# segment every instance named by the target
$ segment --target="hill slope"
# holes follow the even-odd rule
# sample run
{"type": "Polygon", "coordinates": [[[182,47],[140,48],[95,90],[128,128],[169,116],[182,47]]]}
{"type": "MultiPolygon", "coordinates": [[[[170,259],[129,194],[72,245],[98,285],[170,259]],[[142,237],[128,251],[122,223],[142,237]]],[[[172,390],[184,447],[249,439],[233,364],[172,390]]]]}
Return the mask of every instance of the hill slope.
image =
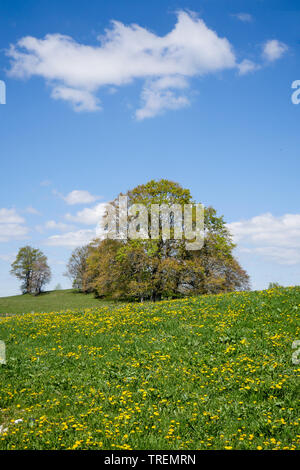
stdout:
{"type": "Polygon", "coordinates": [[[28,313],[35,312],[49,312],[66,310],[71,309],[77,309],[98,307],[104,303],[98,299],[95,299],[93,294],[83,294],[75,290],[69,289],[71,290],[61,290],[45,292],[36,297],[28,294],[8,297],[0,297],[0,316],[7,313],[8,314],[28,313]]]}
{"type": "Polygon", "coordinates": [[[292,342],[300,338],[300,287],[266,291],[202,297],[158,303],[115,305],[104,304],[100,307],[75,312],[30,314],[0,318],[0,339],[6,342],[7,364],[0,366],[0,449],[188,449],[295,449],[300,447],[298,402],[300,366],[292,362],[292,342]]]}

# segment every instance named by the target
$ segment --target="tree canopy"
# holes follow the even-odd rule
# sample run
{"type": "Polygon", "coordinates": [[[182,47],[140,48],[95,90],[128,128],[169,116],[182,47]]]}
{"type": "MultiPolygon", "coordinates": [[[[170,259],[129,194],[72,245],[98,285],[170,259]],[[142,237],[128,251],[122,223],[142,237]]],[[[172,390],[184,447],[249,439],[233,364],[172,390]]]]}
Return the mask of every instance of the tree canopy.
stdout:
{"type": "Polygon", "coordinates": [[[11,274],[15,276],[22,281],[21,287],[22,293],[29,293],[37,295],[41,292],[43,286],[51,281],[51,271],[48,265],[46,256],[38,249],[33,248],[29,245],[24,247],[20,248],[15,260],[11,266],[11,274]]]}
{"type": "Polygon", "coordinates": [[[67,266],[67,270],[64,275],[68,277],[72,282],[73,288],[78,289],[83,289],[84,276],[87,266],[87,258],[89,253],[89,249],[88,245],[86,245],[81,247],[77,247],[72,253],[68,262],[67,266]]]}
{"type": "MultiPolygon", "coordinates": [[[[163,231],[163,215],[159,220],[159,231],[156,239],[151,238],[151,229],[153,225],[150,209],[153,204],[164,205],[169,208],[176,204],[182,206],[194,203],[189,190],[174,182],[163,179],[159,181],[151,181],[127,192],[129,213],[133,204],[143,204],[148,210],[148,225],[149,237],[145,239],[96,239],[89,245],[85,271],[83,277],[83,290],[94,290],[98,296],[104,296],[119,299],[159,300],[163,298],[170,298],[191,295],[236,291],[249,289],[249,278],[233,255],[234,244],[222,216],[218,216],[215,210],[211,206],[204,209],[204,242],[201,249],[194,250],[188,249],[185,235],[180,239],[175,239],[174,234],[176,229],[175,218],[172,212],[168,213],[171,238],[165,238],[163,231]]],[[[138,214],[131,214],[129,221],[133,219],[138,220],[138,214]]],[[[113,202],[114,207],[118,207],[118,197],[113,202]]],[[[195,211],[191,219],[195,225],[195,211]]]]}

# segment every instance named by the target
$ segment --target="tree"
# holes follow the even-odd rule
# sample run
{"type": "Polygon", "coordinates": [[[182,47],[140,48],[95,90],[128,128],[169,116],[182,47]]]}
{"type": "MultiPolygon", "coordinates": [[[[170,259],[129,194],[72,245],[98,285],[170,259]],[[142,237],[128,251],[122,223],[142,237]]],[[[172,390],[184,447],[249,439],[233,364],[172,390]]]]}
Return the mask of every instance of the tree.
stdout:
{"type": "Polygon", "coordinates": [[[268,288],[269,289],[277,289],[283,287],[277,282],[270,282],[268,288]]]}
{"type": "MultiPolygon", "coordinates": [[[[90,245],[85,275],[87,280],[86,285],[100,296],[108,296],[116,298],[159,300],[165,298],[199,294],[226,292],[237,290],[245,290],[249,288],[249,278],[247,274],[239,265],[232,253],[234,246],[229,232],[222,217],[217,216],[216,211],[209,206],[205,211],[204,223],[205,231],[205,239],[203,248],[195,251],[187,249],[185,237],[176,240],[173,236],[176,228],[174,213],[168,213],[171,239],[165,238],[162,231],[164,216],[159,218],[159,233],[157,239],[101,240],[96,240],[90,245]]],[[[129,209],[133,204],[143,204],[148,210],[149,215],[151,204],[164,204],[171,209],[174,203],[182,206],[193,203],[190,191],[183,188],[177,183],[166,180],[160,180],[141,185],[127,192],[129,209]]],[[[148,214],[148,230],[150,236],[152,219],[148,214]]],[[[118,207],[118,198],[113,201],[113,206],[118,207]]],[[[129,222],[136,217],[131,215],[129,222]]],[[[193,211],[193,222],[195,214],[193,211]]]]}
{"type": "Polygon", "coordinates": [[[48,265],[46,256],[41,251],[30,246],[26,246],[21,248],[20,248],[15,261],[11,264],[11,274],[15,276],[22,281],[21,287],[22,293],[31,293],[37,295],[41,292],[43,286],[51,281],[51,271],[48,265]]]}
{"type": "Polygon", "coordinates": [[[84,278],[87,266],[87,258],[89,253],[89,249],[88,245],[76,248],[72,253],[67,265],[67,270],[64,275],[68,277],[72,282],[73,288],[79,289],[83,289],[84,278]]]}
{"type": "Polygon", "coordinates": [[[30,280],[29,288],[29,292],[36,295],[40,294],[44,285],[50,282],[51,278],[51,272],[50,268],[47,263],[47,257],[43,256],[36,260],[33,265],[32,274],[30,280]]]}

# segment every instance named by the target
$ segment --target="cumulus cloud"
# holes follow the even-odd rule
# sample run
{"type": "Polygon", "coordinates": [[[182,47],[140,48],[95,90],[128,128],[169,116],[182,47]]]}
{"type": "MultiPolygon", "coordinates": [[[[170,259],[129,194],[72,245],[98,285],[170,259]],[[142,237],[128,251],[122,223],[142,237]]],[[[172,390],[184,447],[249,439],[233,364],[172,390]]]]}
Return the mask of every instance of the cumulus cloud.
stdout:
{"type": "Polygon", "coordinates": [[[175,110],[189,105],[190,103],[187,97],[179,94],[174,90],[178,89],[182,89],[188,86],[186,80],[178,76],[176,77],[164,77],[146,84],[141,95],[142,107],[136,111],[136,119],[141,120],[147,118],[156,116],[166,110],[175,110]]]}
{"type": "Polygon", "coordinates": [[[38,210],[31,206],[29,206],[25,209],[25,213],[26,212],[33,215],[40,215],[40,212],[38,210]]]}
{"type": "MultiPolygon", "coordinates": [[[[277,40],[268,40],[263,46],[263,51],[262,55],[265,60],[268,63],[273,62],[282,57],[282,56],[288,49],[287,45],[277,40]]],[[[245,75],[249,73],[254,72],[262,68],[266,63],[264,63],[261,65],[254,62],[252,60],[244,59],[237,66],[239,71],[239,75],[245,75]]]]}
{"type": "Polygon", "coordinates": [[[267,60],[271,62],[272,62],[282,57],[284,53],[288,50],[288,46],[282,42],[279,41],[275,39],[273,40],[269,40],[264,44],[263,49],[263,57],[267,60]]]}
{"type": "MultiPolygon", "coordinates": [[[[75,190],[64,196],[60,195],[68,205],[72,205],[87,204],[92,203],[96,201],[100,198],[99,196],[95,196],[84,190],[75,190]]],[[[55,194],[59,194],[56,191],[55,194]]]]}
{"type": "Polygon", "coordinates": [[[270,212],[247,220],[227,224],[229,229],[233,235],[235,241],[238,245],[240,251],[262,255],[280,264],[291,265],[300,263],[300,214],[286,214],[280,217],[275,217],[270,212]]]}
{"type": "Polygon", "coordinates": [[[49,237],[45,243],[51,246],[62,246],[66,247],[73,248],[87,244],[95,238],[96,238],[96,231],[88,229],[83,229],[81,230],[75,231],[49,237]]]}
{"type": "Polygon", "coordinates": [[[63,231],[66,230],[70,229],[70,227],[68,224],[60,223],[62,222],[57,222],[53,220],[50,220],[45,223],[45,228],[51,230],[58,229],[63,231]]]}
{"type": "Polygon", "coordinates": [[[70,221],[86,225],[97,225],[101,219],[105,212],[106,207],[106,203],[100,203],[95,206],[91,208],[85,208],[81,211],[78,211],[76,215],[69,214],[71,213],[66,214],[65,218],[69,221],[70,221]]]}
{"type": "Polygon", "coordinates": [[[20,216],[17,213],[15,209],[9,209],[4,208],[0,209],[0,224],[20,224],[24,223],[24,219],[20,216]]]}
{"type": "Polygon", "coordinates": [[[92,207],[87,207],[75,214],[66,213],[65,218],[68,222],[73,222],[80,225],[94,226],[92,228],[75,230],[73,225],[53,221],[49,221],[44,225],[43,230],[46,228],[50,230],[57,230],[67,233],[56,234],[49,237],[45,242],[45,244],[55,246],[63,246],[72,248],[86,244],[93,240],[93,239],[101,237],[101,230],[99,230],[99,224],[107,208],[107,203],[99,203],[92,207]]]}
{"type": "Polygon", "coordinates": [[[260,255],[264,257],[274,261],[279,264],[288,266],[300,264],[300,250],[295,249],[291,248],[275,247],[256,247],[251,250],[249,249],[241,249],[240,252],[242,252],[260,255]]]}
{"type": "Polygon", "coordinates": [[[46,231],[50,231],[57,230],[62,232],[69,231],[75,228],[73,227],[75,226],[61,222],[57,222],[53,220],[49,220],[43,225],[38,225],[34,228],[39,232],[42,233],[46,231]]]}
{"type": "Polygon", "coordinates": [[[259,69],[260,67],[261,66],[257,64],[250,60],[246,59],[245,59],[238,65],[239,73],[240,75],[244,75],[255,71],[259,69]]]}
{"type": "Polygon", "coordinates": [[[81,111],[96,111],[101,109],[101,106],[99,105],[99,101],[90,91],[84,90],[80,90],[64,86],[58,86],[53,89],[51,94],[52,98],[57,100],[61,99],[62,100],[69,101],[73,107],[74,110],[78,112],[81,111]]]}
{"type": "Polygon", "coordinates": [[[138,79],[144,80],[141,98],[143,105],[135,114],[138,119],[152,117],[166,109],[177,109],[188,105],[189,101],[183,91],[188,85],[189,78],[208,74],[237,67],[236,58],[232,47],[228,39],[220,37],[193,13],[178,11],[177,21],[173,29],[164,36],[159,36],[136,24],[128,25],[112,20],[111,26],[103,35],[98,37],[99,45],[93,46],[80,43],[68,36],[57,34],[48,34],[42,39],[28,36],[21,39],[16,45],[12,45],[7,53],[11,60],[11,68],[9,72],[11,76],[28,78],[34,76],[43,77],[52,88],[51,95],[54,99],[59,99],[69,102],[76,111],[97,111],[101,106],[97,93],[102,86],[110,89],[129,84],[138,79]]]}
{"type": "Polygon", "coordinates": [[[0,211],[0,242],[7,242],[12,240],[16,240],[20,239],[25,238],[29,230],[24,224],[25,220],[17,213],[15,209],[10,209],[2,208],[0,211]]]}

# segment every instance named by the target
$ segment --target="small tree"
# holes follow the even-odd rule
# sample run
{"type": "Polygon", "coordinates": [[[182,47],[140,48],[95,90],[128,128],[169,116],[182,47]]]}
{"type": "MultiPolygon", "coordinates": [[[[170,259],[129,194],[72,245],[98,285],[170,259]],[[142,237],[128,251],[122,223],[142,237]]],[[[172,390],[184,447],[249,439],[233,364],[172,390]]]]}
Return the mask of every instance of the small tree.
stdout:
{"type": "Polygon", "coordinates": [[[67,265],[67,270],[64,275],[68,277],[72,282],[73,288],[82,290],[83,286],[84,278],[87,266],[87,258],[89,254],[89,249],[88,245],[76,248],[72,253],[67,265]]]}
{"type": "Polygon", "coordinates": [[[11,274],[15,276],[22,281],[21,287],[22,293],[31,293],[36,295],[40,293],[43,286],[51,280],[51,270],[47,263],[47,258],[40,250],[32,248],[31,246],[27,246],[20,248],[15,261],[11,264],[11,274]]]}
{"type": "Polygon", "coordinates": [[[268,288],[269,289],[273,289],[283,287],[277,282],[270,282],[268,288]]]}
{"type": "Polygon", "coordinates": [[[50,281],[51,277],[51,272],[49,267],[47,263],[47,258],[44,256],[39,259],[33,264],[33,268],[32,275],[30,281],[30,293],[37,295],[41,294],[42,287],[50,281]]]}

